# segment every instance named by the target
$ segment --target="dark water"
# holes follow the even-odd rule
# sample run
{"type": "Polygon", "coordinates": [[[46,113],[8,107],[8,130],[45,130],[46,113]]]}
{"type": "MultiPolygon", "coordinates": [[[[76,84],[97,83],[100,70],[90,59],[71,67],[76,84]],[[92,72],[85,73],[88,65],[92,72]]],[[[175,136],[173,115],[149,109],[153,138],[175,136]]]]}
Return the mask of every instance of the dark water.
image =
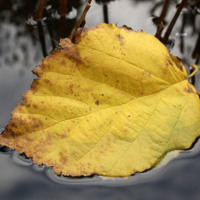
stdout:
{"type": "MultiPolygon", "coordinates": [[[[0,199],[7,200],[24,200],[47,199],[51,200],[70,199],[77,200],[81,199],[94,200],[103,199],[107,200],[136,199],[145,199],[152,200],[159,199],[166,200],[170,199],[183,200],[190,199],[195,200],[200,198],[200,188],[199,184],[200,174],[200,142],[197,142],[191,150],[181,152],[179,156],[173,159],[165,166],[139,174],[139,173],[129,178],[105,179],[97,176],[86,178],[79,178],[59,177],[54,174],[51,169],[44,166],[40,166],[32,164],[31,160],[17,154],[17,151],[11,151],[6,148],[1,148],[0,155],[0,199]]],[[[68,14],[60,14],[58,1],[47,1],[51,5],[46,6],[42,19],[34,20],[33,16],[37,1],[10,0],[0,2],[0,116],[0,132],[7,124],[11,116],[11,112],[21,100],[21,95],[29,89],[34,77],[31,72],[34,67],[40,63],[45,54],[49,54],[54,47],[58,44],[59,36],[63,37],[68,35],[75,22],[80,16],[86,1],[72,1],[68,0],[68,14]],[[65,16],[64,21],[60,20],[61,16],[65,16]]],[[[130,0],[112,1],[104,6],[104,14],[106,9],[108,16],[103,15],[103,5],[97,3],[93,0],[91,9],[89,11],[86,20],[86,27],[92,27],[107,20],[111,23],[121,26],[125,24],[135,30],[143,30],[154,35],[156,32],[156,27],[151,20],[156,16],[159,16],[162,9],[158,1],[138,1],[130,0]]],[[[189,72],[189,64],[198,63],[198,56],[200,52],[197,43],[200,30],[200,25],[199,6],[188,6],[182,12],[170,36],[173,41],[174,45],[169,44],[168,46],[172,54],[181,58],[188,72],[189,72]]],[[[167,24],[171,20],[176,10],[176,1],[171,1],[170,8],[165,19],[167,24]]],[[[195,78],[195,86],[200,93],[200,78],[198,73],[195,78]]]]}

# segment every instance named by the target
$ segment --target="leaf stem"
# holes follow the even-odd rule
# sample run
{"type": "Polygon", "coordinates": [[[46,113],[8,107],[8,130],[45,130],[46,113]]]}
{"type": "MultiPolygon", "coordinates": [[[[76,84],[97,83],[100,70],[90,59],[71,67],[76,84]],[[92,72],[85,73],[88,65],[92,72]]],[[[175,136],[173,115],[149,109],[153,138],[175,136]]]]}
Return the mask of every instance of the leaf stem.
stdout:
{"type": "Polygon", "coordinates": [[[188,79],[194,76],[199,70],[198,66],[194,64],[190,66],[195,70],[187,77],[188,79]]]}

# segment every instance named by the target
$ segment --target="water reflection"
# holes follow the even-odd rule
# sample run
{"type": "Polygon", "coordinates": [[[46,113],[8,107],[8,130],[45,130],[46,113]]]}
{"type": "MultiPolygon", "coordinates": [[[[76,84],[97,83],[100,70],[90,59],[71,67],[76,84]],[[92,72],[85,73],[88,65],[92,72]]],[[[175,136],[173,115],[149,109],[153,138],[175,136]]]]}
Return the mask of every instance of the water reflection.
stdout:
{"type": "Polygon", "coordinates": [[[103,9],[104,23],[108,23],[107,24],[109,23],[108,10],[108,6],[110,3],[116,1],[114,0],[95,0],[97,3],[102,5],[103,9]]]}
{"type": "Polygon", "coordinates": [[[26,158],[25,154],[23,155],[19,155],[21,154],[17,153],[17,151],[14,151],[11,156],[14,162],[20,165],[27,166],[32,165],[32,159],[30,158],[26,158]]]}
{"type": "Polygon", "coordinates": [[[38,172],[43,172],[45,170],[46,166],[45,165],[41,165],[33,164],[33,170],[34,170],[38,172]]]}
{"type": "Polygon", "coordinates": [[[4,172],[1,176],[3,183],[0,188],[0,193],[2,198],[7,200],[16,199],[24,200],[43,199],[65,199],[66,197],[70,199],[100,199],[112,200],[121,199],[132,199],[133,195],[135,200],[144,199],[153,200],[158,199],[162,199],[166,200],[171,199],[179,199],[184,200],[191,199],[198,200],[200,193],[198,184],[200,178],[197,172],[198,172],[200,165],[199,159],[200,157],[200,143],[198,142],[192,150],[186,151],[180,154],[178,158],[173,160],[166,166],[160,169],[150,171],[141,174],[139,173],[127,179],[121,178],[118,179],[118,184],[116,184],[115,179],[104,180],[100,177],[92,177],[87,179],[87,182],[83,179],[79,179],[67,178],[71,184],[66,184],[66,180],[62,181],[66,177],[62,177],[56,181],[55,178],[51,179],[52,171],[47,168],[43,174],[43,169],[39,172],[32,169],[35,166],[24,166],[11,159],[8,159],[9,155],[0,153],[1,162],[0,163],[1,170],[4,165],[4,172]],[[48,179],[54,180],[50,182],[48,179]]]}
{"type": "MultiPolygon", "coordinates": [[[[0,18],[1,24],[8,24],[11,26],[16,26],[17,30],[17,35],[25,35],[31,38],[34,42],[39,39],[41,45],[43,56],[46,56],[50,51],[46,39],[50,40],[53,50],[58,43],[60,37],[64,38],[68,36],[76,22],[77,18],[80,14],[84,2],[80,0],[75,1],[69,0],[51,1],[43,0],[27,1],[23,0],[15,1],[10,0],[6,1],[0,1],[0,18]],[[22,26],[25,28],[21,34],[18,26],[22,26]]],[[[6,33],[3,39],[9,39],[9,33],[6,33]]],[[[13,62],[18,59],[17,55],[13,55],[13,62]]],[[[5,51],[6,49],[2,47],[1,51],[5,51]]],[[[4,27],[0,27],[1,30],[4,27]]],[[[14,65],[11,62],[10,65],[14,65]]]]}
{"type": "MultiPolygon", "coordinates": [[[[19,37],[23,38],[23,36],[30,37],[35,45],[37,40],[40,43],[42,52],[44,57],[49,54],[52,49],[54,49],[59,42],[59,38],[68,37],[77,20],[79,18],[86,1],[76,0],[78,1],[66,0],[55,1],[39,0],[29,1],[21,0],[15,1],[9,0],[5,2],[0,2],[1,7],[0,12],[0,20],[2,24],[10,25],[13,24],[17,29],[14,37],[19,37]],[[19,31],[19,24],[23,27],[19,31]]],[[[115,23],[119,20],[113,20],[113,13],[120,13],[124,15],[125,9],[122,8],[125,4],[129,5],[130,12],[134,12],[134,9],[140,5],[149,3],[148,14],[151,16],[155,16],[152,19],[155,26],[154,33],[152,32],[155,36],[157,28],[158,30],[162,21],[165,27],[171,20],[170,15],[175,11],[179,1],[170,2],[169,0],[161,1],[155,1],[151,0],[145,1],[130,0],[125,3],[113,0],[96,0],[92,2],[92,7],[95,7],[94,3],[101,5],[101,15],[103,20],[99,22],[111,23],[115,23]],[[116,10],[116,4],[123,5],[117,12],[116,10]]],[[[185,9],[179,18],[182,18],[180,30],[175,33],[175,35],[189,34],[184,32],[187,26],[191,26],[193,30],[191,37],[199,33],[199,29],[197,21],[198,19],[200,3],[198,0],[190,1],[185,5],[185,9]]],[[[29,55],[28,55],[23,58],[19,54],[16,48],[13,53],[9,52],[10,58],[3,53],[3,58],[6,62],[0,62],[0,66],[4,66],[5,64],[12,66],[24,59],[27,64],[29,55]]],[[[191,58],[195,60],[196,65],[199,60],[199,53],[197,49],[198,41],[197,41],[195,46],[193,46],[193,53],[191,58]]],[[[3,38],[1,40],[3,44],[7,41],[12,39],[10,35],[12,31],[10,30],[3,34],[3,38]]],[[[22,53],[20,54],[27,54],[28,50],[27,43],[20,44],[22,53]]],[[[184,39],[182,36],[180,43],[180,50],[184,55],[184,49],[188,49],[184,44],[184,39]]],[[[6,47],[0,49],[0,52],[8,52],[13,47],[8,43],[6,47]]],[[[1,25],[0,29],[2,33],[5,28],[1,25]]],[[[135,24],[131,22],[133,30],[135,24]]],[[[134,22],[136,18],[132,18],[132,22],[134,22]]],[[[126,21],[123,23],[130,26],[126,21]]],[[[126,18],[130,17],[132,16],[128,14],[126,18]]],[[[99,15],[97,19],[101,19],[99,15]]],[[[180,21],[176,24],[180,23],[180,21]]],[[[164,31],[165,33],[166,27],[164,31]]],[[[174,37],[172,33],[172,37],[174,37]]]]}

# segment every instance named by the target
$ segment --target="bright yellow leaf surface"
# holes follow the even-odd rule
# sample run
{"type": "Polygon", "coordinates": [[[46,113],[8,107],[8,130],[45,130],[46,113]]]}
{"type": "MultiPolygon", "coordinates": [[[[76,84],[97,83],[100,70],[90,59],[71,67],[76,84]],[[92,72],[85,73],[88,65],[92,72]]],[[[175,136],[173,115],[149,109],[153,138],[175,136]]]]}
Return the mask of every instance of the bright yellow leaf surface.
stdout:
{"type": "Polygon", "coordinates": [[[5,131],[0,138],[0,143],[20,152],[25,152],[28,157],[32,157],[34,163],[51,165],[56,173],[73,176],[84,176],[95,174],[114,177],[123,176],[129,176],[137,171],[141,172],[151,168],[157,164],[168,151],[189,148],[196,137],[200,135],[200,109],[199,98],[195,88],[187,81],[187,74],[184,67],[179,59],[171,55],[164,45],[153,36],[142,31],[135,32],[125,27],[118,28],[114,25],[99,24],[96,28],[86,29],[81,36],[76,38],[75,45],[68,39],[61,39],[61,47],[53,51],[50,56],[46,57],[40,65],[32,71],[40,77],[34,80],[30,90],[23,96],[23,100],[12,113],[12,118],[5,131]]]}

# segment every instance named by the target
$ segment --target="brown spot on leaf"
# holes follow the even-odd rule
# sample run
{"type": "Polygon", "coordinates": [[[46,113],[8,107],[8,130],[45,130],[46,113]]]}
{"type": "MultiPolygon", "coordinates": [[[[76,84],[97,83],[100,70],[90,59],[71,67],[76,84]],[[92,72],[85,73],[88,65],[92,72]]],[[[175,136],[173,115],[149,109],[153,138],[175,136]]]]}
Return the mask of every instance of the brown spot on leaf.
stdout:
{"type": "Polygon", "coordinates": [[[115,36],[117,36],[120,42],[121,47],[124,43],[124,37],[122,35],[118,34],[115,36]]]}
{"type": "Polygon", "coordinates": [[[183,72],[184,71],[184,67],[182,63],[182,60],[179,58],[175,56],[171,56],[172,59],[175,63],[178,69],[179,69],[183,72]]]}
{"type": "Polygon", "coordinates": [[[33,92],[34,95],[36,93],[38,89],[37,90],[38,83],[38,79],[34,79],[32,85],[31,84],[31,89],[33,92]]]}
{"type": "Polygon", "coordinates": [[[11,135],[15,140],[15,135],[13,131],[12,130],[11,128],[10,131],[11,135]]]}
{"type": "Polygon", "coordinates": [[[76,45],[71,42],[70,39],[66,38],[65,39],[61,39],[60,42],[61,47],[62,45],[63,50],[62,50],[65,54],[72,62],[76,62],[78,64],[83,64],[82,59],[81,61],[80,55],[76,46],[76,45]]]}
{"type": "Polygon", "coordinates": [[[17,125],[13,122],[11,122],[11,126],[15,127],[16,129],[17,127],[17,125]]]}
{"type": "Polygon", "coordinates": [[[37,105],[33,105],[33,108],[38,109],[37,105]]]}
{"type": "Polygon", "coordinates": [[[73,89],[74,85],[72,83],[69,87],[69,89],[71,93],[72,95],[73,93],[73,89]]]}
{"type": "Polygon", "coordinates": [[[193,89],[189,86],[189,85],[188,83],[188,88],[185,88],[185,91],[188,93],[194,93],[193,89]]]}
{"type": "Polygon", "coordinates": [[[171,59],[167,59],[171,66],[174,67],[171,61],[169,60],[171,59]]]}
{"type": "Polygon", "coordinates": [[[51,83],[50,82],[50,80],[48,79],[44,79],[44,82],[47,84],[51,83]]]}
{"type": "Polygon", "coordinates": [[[98,100],[94,103],[97,105],[99,105],[99,101],[98,100]]]}
{"type": "Polygon", "coordinates": [[[59,63],[63,66],[66,66],[66,62],[63,60],[59,63]]]}
{"type": "Polygon", "coordinates": [[[194,93],[191,87],[188,86],[188,92],[190,93],[194,93]]]}

